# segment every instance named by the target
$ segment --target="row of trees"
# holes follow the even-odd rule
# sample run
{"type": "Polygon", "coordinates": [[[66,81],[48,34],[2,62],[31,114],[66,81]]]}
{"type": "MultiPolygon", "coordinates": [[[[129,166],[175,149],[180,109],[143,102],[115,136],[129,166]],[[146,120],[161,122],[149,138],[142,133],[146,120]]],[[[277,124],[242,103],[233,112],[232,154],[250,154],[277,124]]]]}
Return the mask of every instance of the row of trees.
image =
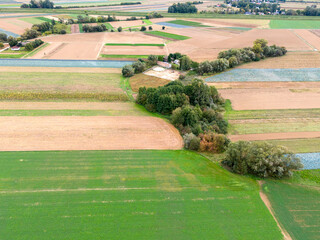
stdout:
{"type": "Polygon", "coordinates": [[[32,0],[30,2],[30,4],[27,4],[25,3],[20,6],[22,8],[44,8],[53,9],[54,7],[54,3],[49,0],[43,0],[45,1],[39,0],[40,1],[32,0]]]}
{"type": "Polygon", "coordinates": [[[133,65],[125,65],[122,69],[122,75],[125,77],[131,77],[135,74],[141,73],[147,69],[157,64],[158,60],[158,56],[154,55],[149,55],[147,59],[147,60],[140,59],[132,64],[133,65]]]}
{"type": "Polygon", "coordinates": [[[199,64],[198,68],[196,70],[200,75],[216,73],[225,71],[229,68],[232,68],[238,65],[243,63],[247,63],[253,61],[258,61],[267,57],[276,57],[285,55],[287,51],[285,47],[281,47],[274,45],[269,47],[267,41],[263,39],[256,39],[254,43],[253,47],[244,48],[242,49],[232,49],[225,51],[220,52],[217,60],[213,61],[205,61],[199,64]]]}
{"type": "Polygon", "coordinates": [[[111,16],[109,15],[106,17],[104,16],[92,17],[87,16],[83,17],[82,15],[78,15],[77,18],[77,23],[96,23],[96,22],[100,23],[109,22],[118,21],[115,16],[111,16]]]}
{"type": "Polygon", "coordinates": [[[25,45],[25,50],[30,51],[31,51],[38,47],[44,43],[41,39],[37,39],[34,41],[30,42],[25,45]]]}
{"type": "Polygon", "coordinates": [[[168,9],[168,13],[197,13],[198,10],[192,3],[188,2],[186,3],[175,3],[171,6],[168,9]]]}
{"type": "Polygon", "coordinates": [[[103,32],[107,30],[107,27],[103,24],[101,24],[94,26],[89,25],[85,24],[82,28],[84,32],[103,32]]]}

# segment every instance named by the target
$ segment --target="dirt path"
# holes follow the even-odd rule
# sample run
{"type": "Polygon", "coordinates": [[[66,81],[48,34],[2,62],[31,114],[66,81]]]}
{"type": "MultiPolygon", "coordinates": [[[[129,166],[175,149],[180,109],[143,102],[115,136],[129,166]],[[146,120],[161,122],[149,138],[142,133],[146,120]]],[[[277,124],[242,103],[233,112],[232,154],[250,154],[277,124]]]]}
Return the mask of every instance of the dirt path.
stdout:
{"type": "Polygon", "coordinates": [[[269,200],[266,195],[263,191],[262,189],[263,181],[258,181],[258,182],[260,186],[260,191],[259,193],[262,200],[268,209],[272,216],[276,222],[284,237],[284,240],[292,240],[291,236],[288,233],[284,228],[282,228],[275,216],[273,211],[272,206],[269,200]]]}
{"type": "Polygon", "coordinates": [[[231,141],[236,141],[243,140],[250,141],[269,140],[273,140],[292,139],[297,139],[316,138],[320,138],[320,132],[288,132],[286,133],[273,133],[253,134],[234,135],[230,135],[229,137],[231,141]]]}
{"type": "Polygon", "coordinates": [[[34,151],[57,150],[114,150],[137,149],[181,149],[183,146],[183,141],[178,131],[170,124],[161,119],[153,117],[127,116],[123,117],[113,116],[96,116],[92,117],[66,116],[60,116],[50,117],[46,116],[44,117],[0,117],[0,127],[1,131],[0,146],[0,151],[34,151]]]}

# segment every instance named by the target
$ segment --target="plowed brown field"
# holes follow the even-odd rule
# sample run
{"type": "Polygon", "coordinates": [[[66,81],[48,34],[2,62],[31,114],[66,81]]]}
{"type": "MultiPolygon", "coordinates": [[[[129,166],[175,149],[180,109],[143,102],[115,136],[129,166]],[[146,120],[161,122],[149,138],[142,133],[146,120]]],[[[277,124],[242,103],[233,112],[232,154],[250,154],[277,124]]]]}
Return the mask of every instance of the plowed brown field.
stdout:
{"type": "Polygon", "coordinates": [[[102,117],[97,117],[0,117],[1,138],[0,141],[0,151],[21,151],[54,150],[111,150],[134,149],[181,149],[183,145],[181,136],[175,128],[161,119],[152,117],[102,117]]]}

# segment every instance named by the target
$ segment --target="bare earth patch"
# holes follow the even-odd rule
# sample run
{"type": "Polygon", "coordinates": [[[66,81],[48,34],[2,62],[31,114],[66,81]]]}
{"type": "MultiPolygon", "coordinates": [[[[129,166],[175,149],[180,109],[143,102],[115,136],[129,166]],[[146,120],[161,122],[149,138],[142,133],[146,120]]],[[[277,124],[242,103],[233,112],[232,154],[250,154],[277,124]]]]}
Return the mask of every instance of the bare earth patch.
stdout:
{"type": "Polygon", "coordinates": [[[231,141],[236,141],[243,140],[250,141],[269,140],[273,140],[292,139],[300,139],[315,138],[319,138],[320,136],[320,132],[289,132],[285,133],[273,133],[253,134],[234,135],[230,135],[229,137],[231,141]]]}
{"type": "Polygon", "coordinates": [[[259,89],[220,89],[220,94],[226,99],[230,99],[235,110],[247,110],[270,109],[303,109],[320,108],[320,94],[316,91],[293,91],[289,89],[283,88],[261,88],[259,89]]]}
{"type": "Polygon", "coordinates": [[[152,69],[145,72],[143,73],[146,75],[152,76],[168,80],[173,81],[178,79],[180,74],[179,71],[174,70],[170,69],[166,69],[162,67],[156,66],[157,67],[153,67],[152,69]]]}
{"type": "Polygon", "coordinates": [[[161,119],[152,117],[103,117],[62,117],[0,117],[0,129],[1,127],[0,151],[22,151],[65,150],[113,150],[136,149],[181,149],[183,146],[182,139],[178,131],[171,125],[161,119]]]}

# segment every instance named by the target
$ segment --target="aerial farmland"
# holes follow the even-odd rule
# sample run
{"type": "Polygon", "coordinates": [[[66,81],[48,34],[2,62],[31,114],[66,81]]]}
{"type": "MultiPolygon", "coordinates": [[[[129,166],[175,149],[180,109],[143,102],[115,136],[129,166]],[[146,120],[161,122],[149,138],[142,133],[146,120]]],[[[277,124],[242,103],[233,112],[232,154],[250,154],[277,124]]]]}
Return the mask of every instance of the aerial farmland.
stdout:
{"type": "Polygon", "coordinates": [[[281,2],[263,2],[255,0],[169,1],[63,0],[28,1],[7,0],[0,2],[0,240],[95,239],[125,240],[129,239],[164,240],[168,239],[253,240],[315,240],[320,238],[320,14],[317,1],[281,2]]]}

